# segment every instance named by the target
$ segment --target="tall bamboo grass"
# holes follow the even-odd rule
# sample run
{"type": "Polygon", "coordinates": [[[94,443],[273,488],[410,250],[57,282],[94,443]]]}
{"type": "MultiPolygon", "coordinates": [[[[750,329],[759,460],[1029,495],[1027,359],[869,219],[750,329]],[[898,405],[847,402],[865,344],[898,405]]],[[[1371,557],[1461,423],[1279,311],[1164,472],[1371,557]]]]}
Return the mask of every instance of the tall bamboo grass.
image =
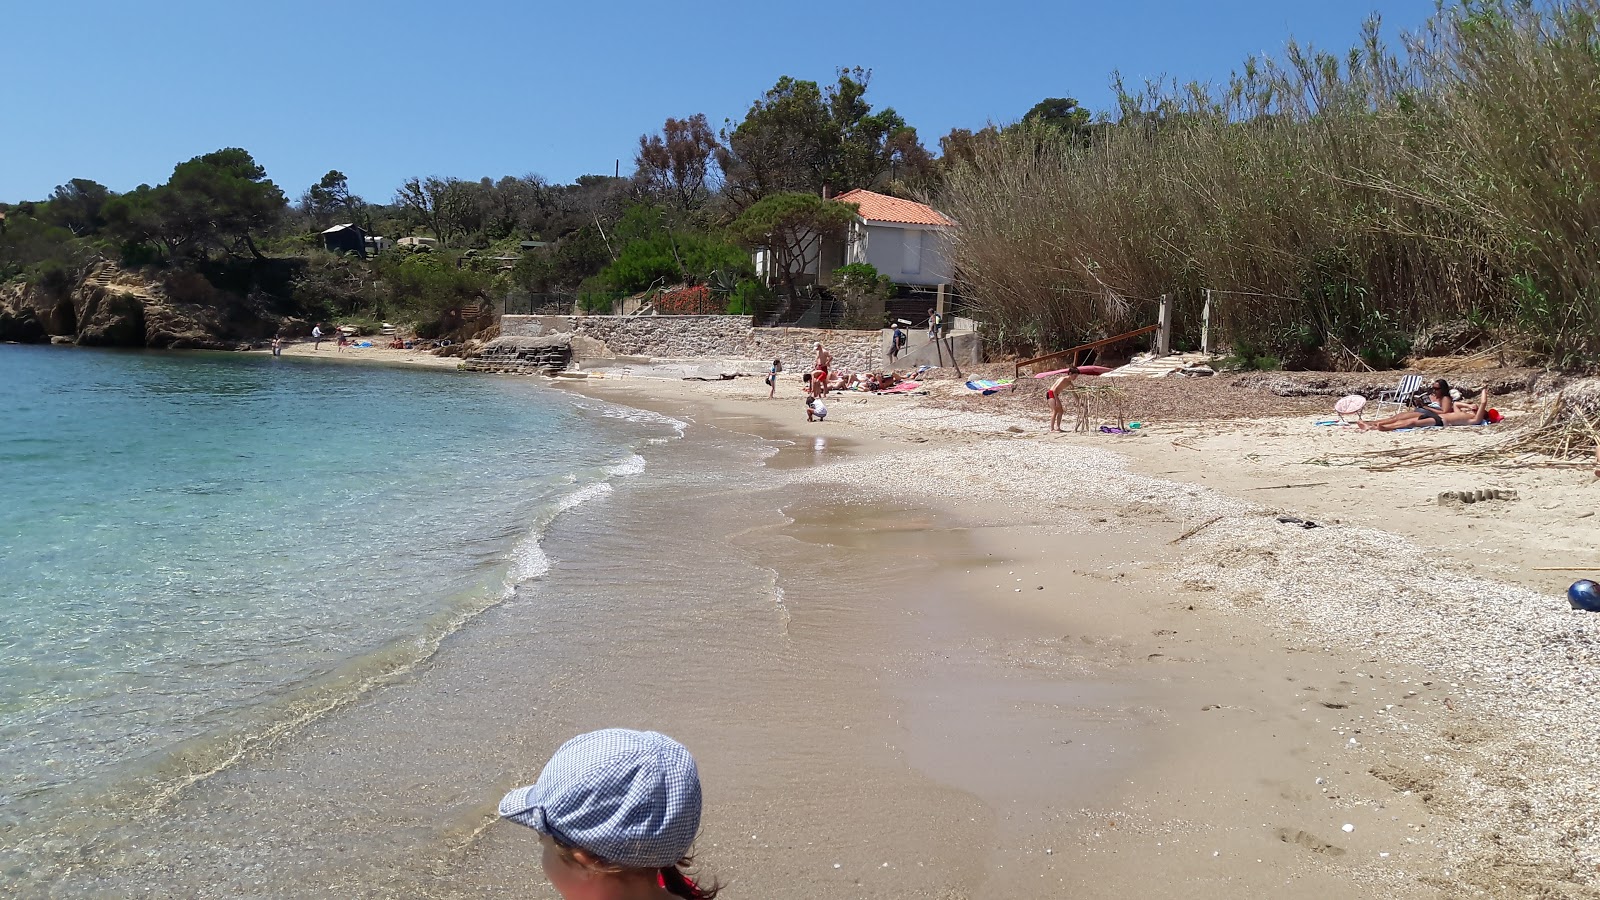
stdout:
{"type": "Polygon", "coordinates": [[[1152,297],[1171,292],[1179,298],[1180,340],[1195,341],[1204,290],[1216,290],[1213,327],[1227,343],[1270,351],[1295,364],[1326,367],[1394,365],[1424,328],[1448,322],[1509,335],[1563,363],[1595,359],[1600,347],[1600,0],[1527,4],[1492,0],[1443,11],[1395,52],[1382,41],[1377,20],[1366,22],[1359,44],[1340,57],[1290,43],[1281,58],[1252,59],[1224,85],[1153,83],[1135,90],[1115,79],[1120,108],[1086,138],[1021,124],[1007,130],[950,173],[939,201],[961,224],[954,253],[973,307],[1010,349],[1064,346],[1153,323],[1152,297]]]}

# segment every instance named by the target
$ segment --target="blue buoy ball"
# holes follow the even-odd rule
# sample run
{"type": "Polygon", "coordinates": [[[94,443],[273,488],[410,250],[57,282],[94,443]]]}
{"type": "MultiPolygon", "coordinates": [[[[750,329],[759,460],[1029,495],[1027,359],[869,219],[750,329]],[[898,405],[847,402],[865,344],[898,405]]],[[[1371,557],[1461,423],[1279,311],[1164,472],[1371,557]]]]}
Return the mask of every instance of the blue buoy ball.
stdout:
{"type": "Polygon", "coordinates": [[[1600,612],[1600,585],[1594,581],[1585,579],[1573,583],[1569,588],[1567,594],[1572,608],[1592,612],[1600,612]]]}

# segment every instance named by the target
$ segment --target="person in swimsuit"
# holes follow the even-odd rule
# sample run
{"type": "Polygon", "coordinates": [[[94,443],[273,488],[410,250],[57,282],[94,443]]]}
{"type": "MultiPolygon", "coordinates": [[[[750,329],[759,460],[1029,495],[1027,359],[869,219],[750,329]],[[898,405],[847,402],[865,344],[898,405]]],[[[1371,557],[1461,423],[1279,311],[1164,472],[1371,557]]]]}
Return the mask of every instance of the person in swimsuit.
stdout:
{"type": "Polygon", "coordinates": [[[681,743],[659,733],[612,728],[580,735],[563,744],[545,766],[535,784],[509,791],[498,804],[499,817],[536,830],[542,850],[542,867],[556,893],[567,900],[662,900],[717,897],[720,885],[699,886],[683,871],[691,862],[691,848],[700,826],[702,794],[695,760],[681,743]]]}
{"type": "Polygon", "coordinates": [[[1047,391],[1046,398],[1051,414],[1049,432],[1060,432],[1064,431],[1061,424],[1064,413],[1064,406],[1062,398],[1063,392],[1072,390],[1075,386],[1075,380],[1079,373],[1077,367],[1070,367],[1066,374],[1056,380],[1047,391]]]}
{"type": "Polygon", "coordinates": [[[775,358],[769,370],[766,380],[769,385],[769,399],[775,398],[775,389],[777,376],[782,369],[782,364],[780,359],[775,358]]]}
{"type": "Polygon", "coordinates": [[[1497,421],[1488,405],[1489,397],[1487,386],[1482,390],[1475,406],[1471,408],[1458,408],[1452,400],[1448,384],[1441,379],[1430,392],[1435,401],[1439,403],[1439,409],[1426,407],[1407,413],[1399,414],[1363,430],[1391,431],[1407,428],[1439,427],[1465,425],[1478,425],[1493,420],[1497,421]]]}
{"type": "Polygon", "coordinates": [[[813,386],[819,390],[818,396],[826,395],[828,388],[828,380],[832,359],[831,355],[820,342],[814,343],[815,359],[813,367],[813,386]]]}

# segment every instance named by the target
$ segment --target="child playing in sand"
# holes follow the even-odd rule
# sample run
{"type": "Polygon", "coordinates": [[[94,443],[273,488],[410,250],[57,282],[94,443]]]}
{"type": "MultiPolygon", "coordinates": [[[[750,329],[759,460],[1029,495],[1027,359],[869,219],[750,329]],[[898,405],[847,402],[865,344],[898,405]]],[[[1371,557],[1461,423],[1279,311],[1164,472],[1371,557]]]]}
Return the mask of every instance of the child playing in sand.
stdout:
{"type": "MultiPolygon", "coordinates": [[[[1064,410],[1062,392],[1072,390],[1075,386],[1075,380],[1080,372],[1075,366],[1069,368],[1066,374],[1056,380],[1047,391],[1046,398],[1051,414],[1049,432],[1061,432],[1065,430],[1061,427],[1064,410]]],[[[1075,424],[1075,431],[1080,430],[1075,424]]]]}
{"type": "Polygon", "coordinates": [[[826,406],[822,399],[817,397],[808,397],[805,402],[807,410],[807,418],[808,422],[813,421],[819,422],[824,420],[828,411],[826,406]]]}
{"type": "Polygon", "coordinates": [[[499,816],[536,830],[541,837],[543,871],[558,894],[569,900],[630,900],[634,898],[715,898],[719,887],[699,887],[684,872],[700,822],[701,790],[695,763],[687,748],[663,734],[623,729],[607,729],[580,735],[563,744],[546,765],[535,784],[513,790],[499,802],[499,816]]]}

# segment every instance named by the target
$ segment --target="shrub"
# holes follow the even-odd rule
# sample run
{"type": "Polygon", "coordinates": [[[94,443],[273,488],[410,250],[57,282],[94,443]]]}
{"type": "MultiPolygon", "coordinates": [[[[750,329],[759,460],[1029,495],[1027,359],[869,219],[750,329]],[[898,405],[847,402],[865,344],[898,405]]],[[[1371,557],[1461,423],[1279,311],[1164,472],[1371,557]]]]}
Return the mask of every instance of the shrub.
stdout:
{"type": "Polygon", "coordinates": [[[698,285],[677,290],[664,292],[655,298],[655,309],[660,313],[666,315],[700,315],[719,314],[724,312],[723,303],[715,297],[708,286],[698,285]]]}
{"type": "Polygon", "coordinates": [[[834,269],[833,296],[845,306],[840,325],[847,328],[880,328],[883,323],[881,314],[883,301],[892,295],[893,287],[889,278],[879,274],[875,267],[866,263],[853,263],[834,269]]]}
{"type": "Polygon", "coordinates": [[[763,283],[753,280],[739,282],[731,293],[727,305],[727,313],[733,315],[762,315],[771,309],[774,298],[773,292],[763,283]]]}

